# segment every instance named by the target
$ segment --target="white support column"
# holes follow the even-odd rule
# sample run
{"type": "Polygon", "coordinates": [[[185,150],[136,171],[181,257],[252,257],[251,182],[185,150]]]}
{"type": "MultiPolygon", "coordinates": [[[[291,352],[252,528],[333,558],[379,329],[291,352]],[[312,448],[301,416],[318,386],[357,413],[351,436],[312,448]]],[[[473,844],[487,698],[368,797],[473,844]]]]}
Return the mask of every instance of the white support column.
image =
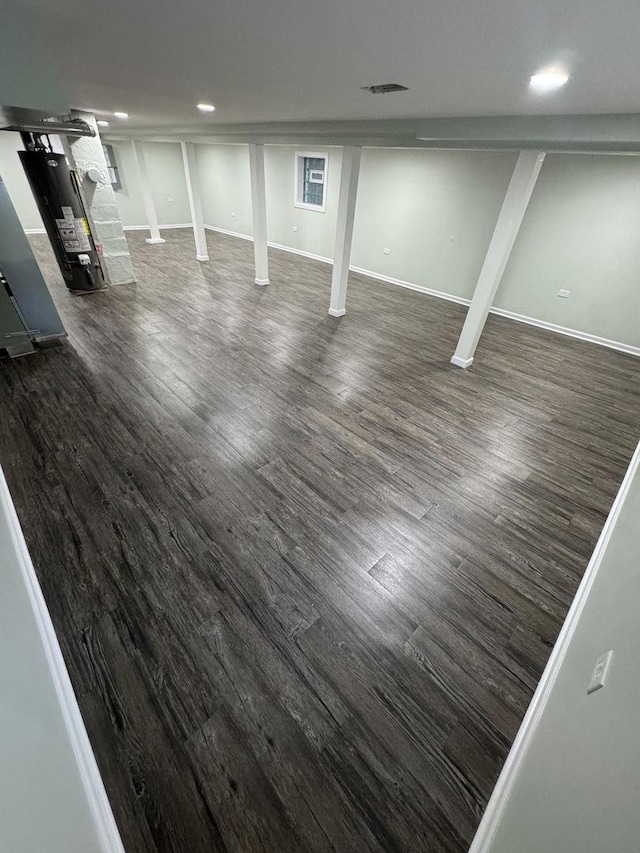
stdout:
{"type": "Polygon", "coordinates": [[[255,283],[262,286],[269,285],[267,235],[265,173],[264,144],[249,143],[249,148],[253,226],[254,238],[255,274],[255,283]]]}
{"type": "Polygon", "coordinates": [[[519,154],[481,271],[452,362],[456,366],[467,368],[472,364],[475,351],[485,325],[488,314],[505,269],[545,157],[545,151],[525,150],[519,154]]]}
{"type": "Polygon", "coordinates": [[[188,194],[196,248],[196,258],[200,261],[209,261],[199,185],[198,179],[195,147],[193,143],[181,142],[181,146],[188,194]]]}
{"type": "Polygon", "coordinates": [[[61,135],[60,139],[71,167],[76,171],[80,182],[81,193],[95,240],[102,246],[102,258],[108,280],[111,285],[117,285],[135,282],[135,276],[126,239],[123,228],[117,199],[110,181],[104,152],[94,115],[83,111],[71,110],[71,117],[79,118],[90,124],[96,133],[95,137],[68,137],[61,135]],[[97,183],[88,176],[96,169],[101,177],[97,183]]]}
{"type": "Polygon", "coordinates": [[[346,312],[346,299],[355,212],[361,153],[361,147],[343,147],[334,255],[329,314],[336,317],[343,316],[346,312]]]}
{"type": "Polygon", "coordinates": [[[145,156],[142,142],[133,139],[131,143],[139,174],[144,207],[150,233],[150,238],[145,239],[148,244],[160,244],[165,243],[165,239],[161,238],[158,223],[154,200],[152,195],[145,156]]]}

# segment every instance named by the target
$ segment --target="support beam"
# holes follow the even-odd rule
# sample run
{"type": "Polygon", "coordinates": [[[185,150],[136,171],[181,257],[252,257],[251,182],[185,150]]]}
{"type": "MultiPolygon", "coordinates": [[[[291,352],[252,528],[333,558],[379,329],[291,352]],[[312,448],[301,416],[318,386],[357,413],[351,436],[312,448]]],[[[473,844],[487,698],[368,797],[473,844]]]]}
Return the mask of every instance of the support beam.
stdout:
{"type": "Polygon", "coordinates": [[[255,283],[262,286],[269,285],[267,237],[265,176],[264,144],[249,143],[252,210],[254,241],[255,271],[255,283]]]}
{"type": "Polygon", "coordinates": [[[97,133],[94,137],[74,137],[61,135],[60,139],[71,167],[77,173],[80,183],[80,189],[95,241],[102,246],[102,259],[108,282],[112,285],[117,285],[135,282],[135,276],[125,235],[123,229],[117,199],[111,184],[103,148],[94,115],[83,111],[72,110],[70,114],[72,118],[79,118],[91,125],[97,133]],[[96,183],[89,176],[96,168],[100,174],[100,180],[96,183]]]}
{"type": "Polygon", "coordinates": [[[195,147],[193,143],[181,142],[181,146],[190,208],[196,248],[196,257],[198,261],[208,261],[209,259],[206,241],[200,191],[198,179],[195,147]]]}
{"type": "Polygon", "coordinates": [[[140,178],[142,195],[145,212],[150,233],[150,238],[145,239],[148,244],[158,244],[165,243],[165,239],[161,238],[155,206],[151,190],[143,144],[141,141],[133,140],[131,143],[140,178]]]}
{"type": "Polygon", "coordinates": [[[361,153],[361,148],[350,146],[343,148],[335,243],[329,314],[335,317],[343,316],[346,312],[346,299],[355,212],[361,153]]]}
{"type": "Polygon", "coordinates": [[[488,314],[505,269],[545,157],[545,151],[521,151],[517,160],[480,274],[455,353],[451,360],[457,367],[467,368],[472,364],[475,351],[485,325],[488,314]]]}

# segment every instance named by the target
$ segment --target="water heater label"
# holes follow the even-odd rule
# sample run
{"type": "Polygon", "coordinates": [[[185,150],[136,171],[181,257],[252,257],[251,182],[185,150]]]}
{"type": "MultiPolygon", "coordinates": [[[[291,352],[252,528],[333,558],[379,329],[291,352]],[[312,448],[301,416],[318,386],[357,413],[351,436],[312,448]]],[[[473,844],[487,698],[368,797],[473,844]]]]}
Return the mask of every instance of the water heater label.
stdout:
{"type": "Polygon", "coordinates": [[[78,253],[91,251],[91,246],[87,232],[86,221],[82,218],[75,218],[72,217],[64,219],[56,219],[57,229],[65,251],[69,252],[78,253]]]}

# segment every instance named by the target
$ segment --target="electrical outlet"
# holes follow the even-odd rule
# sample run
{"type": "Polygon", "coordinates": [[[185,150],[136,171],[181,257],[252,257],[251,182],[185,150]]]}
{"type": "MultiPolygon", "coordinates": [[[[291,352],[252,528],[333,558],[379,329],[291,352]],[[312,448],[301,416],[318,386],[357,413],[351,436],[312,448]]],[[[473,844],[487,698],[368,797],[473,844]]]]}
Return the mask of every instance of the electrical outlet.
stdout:
{"type": "Polygon", "coordinates": [[[595,664],[587,690],[588,695],[596,691],[605,686],[605,682],[610,666],[614,651],[610,650],[599,657],[595,664]]]}
{"type": "Polygon", "coordinates": [[[294,224],[293,228],[293,232],[298,232],[298,226],[295,226],[294,224]]]}
{"type": "Polygon", "coordinates": [[[388,255],[390,255],[390,249],[388,248],[383,248],[383,254],[388,255]]]}
{"type": "Polygon", "coordinates": [[[571,291],[564,289],[560,289],[558,292],[558,297],[565,298],[569,298],[571,293],[571,291]]]}

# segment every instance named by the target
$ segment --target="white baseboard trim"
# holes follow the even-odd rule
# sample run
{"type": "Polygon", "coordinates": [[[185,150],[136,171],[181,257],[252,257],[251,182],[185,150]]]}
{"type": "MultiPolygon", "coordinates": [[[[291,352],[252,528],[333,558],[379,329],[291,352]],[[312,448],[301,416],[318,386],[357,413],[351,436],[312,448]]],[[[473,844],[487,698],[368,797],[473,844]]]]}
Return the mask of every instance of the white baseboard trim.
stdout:
{"type": "Polygon", "coordinates": [[[464,359],[454,354],[450,360],[451,363],[461,368],[465,369],[469,367],[473,363],[474,359],[473,357],[466,359],[464,359]]]}
{"type": "MultiPolygon", "coordinates": [[[[291,247],[286,246],[272,242],[268,242],[269,247],[308,258],[332,265],[334,261],[329,258],[311,253],[291,247]]],[[[215,226],[205,225],[205,230],[216,232],[224,235],[241,239],[253,242],[253,236],[244,234],[215,226]]]]}
{"type": "Polygon", "coordinates": [[[147,238],[145,242],[151,245],[163,244],[167,241],[162,238],[147,238]]]}
{"type": "Polygon", "coordinates": [[[55,632],[23,535],[4,474],[0,468],[0,509],[6,516],[10,530],[11,540],[18,558],[21,573],[33,612],[67,730],[103,853],[124,853],[124,849],[81,715],[55,632]]]}
{"type": "Polygon", "coordinates": [[[205,224],[204,226],[205,230],[216,232],[224,235],[253,242],[253,237],[242,233],[229,230],[205,224]]]}
{"type": "MultiPolygon", "coordinates": [[[[490,313],[560,334],[640,357],[640,347],[635,346],[607,339],[603,337],[562,326],[503,309],[492,307],[490,313]]],[[[471,305],[471,300],[427,287],[396,279],[372,271],[350,266],[350,271],[402,287],[467,306],[471,305]]]]}
{"type": "MultiPolygon", "coordinates": [[[[640,358],[640,347],[627,344],[541,320],[498,308],[492,307],[490,313],[560,334],[635,356],[640,358]]],[[[350,271],[384,282],[466,306],[470,305],[470,299],[402,280],[356,266],[350,266],[350,271]]],[[[332,265],[333,259],[269,241],[269,247],[332,265]]],[[[252,236],[206,224],[204,229],[225,235],[253,242],[252,236]]],[[[173,225],[161,225],[159,229],[182,228],[190,228],[192,224],[177,224],[173,225]]],[[[147,226],[126,226],[123,230],[148,230],[147,226]]],[[[46,233],[36,229],[24,231],[28,234],[46,233]]]]}
{"type": "Polygon", "coordinates": [[[265,286],[270,284],[270,280],[268,279],[261,279],[255,278],[255,284],[261,286],[265,286]]]}
{"type": "MultiPolygon", "coordinates": [[[[491,307],[490,313],[560,334],[632,355],[640,357],[640,347],[608,339],[603,337],[562,326],[495,307],[491,307]]],[[[466,306],[472,304],[470,299],[398,279],[356,266],[349,266],[350,271],[381,281],[466,306]]],[[[330,264],[334,264],[331,258],[327,258],[277,244],[269,243],[268,246],[330,264]]]]}
{"type": "Polygon", "coordinates": [[[577,330],[565,327],[555,324],[502,309],[491,307],[490,313],[560,334],[592,343],[632,355],[640,357],[640,347],[638,347],[577,330]]]}
{"type": "Polygon", "coordinates": [[[335,309],[329,308],[328,310],[328,314],[333,317],[341,317],[345,315],[346,313],[346,309],[335,309]]]}
{"type": "Polygon", "coordinates": [[[207,255],[196,255],[196,259],[200,262],[205,262],[209,261],[209,256],[207,255]]]}
{"type": "MultiPolygon", "coordinates": [[[[159,225],[160,230],[192,228],[192,223],[178,223],[176,224],[159,225]]],[[[123,225],[123,231],[149,231],[149,227],[146,225],[123,225]]],[[[24,232],[27,236],[32,235],[46,234],[46,230],[43,228],[39,228],[35,229],[24,229],[24,232]]]]}
{"type": "MultiPolygon", "coordinates": [[[[175,224],[161,224],[157,227],[161,230],[192,228],[192,223],[177,223],[175,224]]],[[[148,225],[123,225],[123,231],[149,231],[148,225]]]]}
{"type": "Polygon", "coordinates": [[[333,260],[330,258],[318,255],[294,248],[275,243],[268,242],[269,247],[290,253],[333,266],[333,260]]]}
{"type": "Polygon", "coordinates": [[[616,523],[634,478],[640,467],[640,443],[636,449],[592,555],[547,664],[491,796],[478,830],[468,853],[490,853],[492,844],[518,775],[544,711],[596,577],[616,523]]]}
{"type": "Polygon", "coordinates": [[[426,286],[416,284],[391,277],[358,267],[350,266],[349,271],[353,272],[404,288],[412,290],[459,304],[467,306],[471,304],[469,299],[430,288],[426,286]]]}

